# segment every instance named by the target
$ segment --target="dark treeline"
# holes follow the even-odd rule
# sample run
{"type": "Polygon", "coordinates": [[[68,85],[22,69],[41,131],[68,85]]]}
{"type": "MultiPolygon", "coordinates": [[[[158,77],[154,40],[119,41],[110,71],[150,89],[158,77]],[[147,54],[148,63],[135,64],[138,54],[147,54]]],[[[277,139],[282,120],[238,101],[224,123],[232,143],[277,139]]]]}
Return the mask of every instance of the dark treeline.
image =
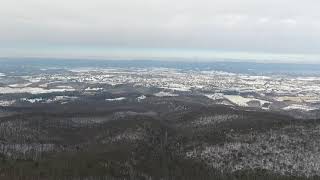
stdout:
{"type": "MultiPolygon", "coordinates": [[[[128,102],[104,104],[100,102],[78,102],[61,105],[51,105],[41,104],[29,105],[3,110],[12,112],[12,114],[0,118],[0,179],[19,180],[85,180],[130,179],[162,180],[181,179],[253,180],[313,180],[317,179],[312,170],[302,169],[310,174],[301,174],[297,173],[285,174],[281,164],[276,172],[260,168],[248,170],[244,169],[237,171],[233,169],[235,164],[242,160],[242,152],[258,153],[251,156],[257,158],[266,151],[268,147],[262,147],[255,152],[250,151],[250,148],[244,149],[231,149],[241,143],[248,147],[262,140],[275,137],[272,141],[267,141],[266,145],[277,148],[278,144],[295,143],[290,137],[298,136],[306,140],[316,138],[315,133],[320,121],[295,120],[288,116],[265,112],[238,110],[223,106],[207,105],[201,102],[193,101],[188,98],[179,98],[163,99],[151,98],[143,103],[128,102]],[[226,159],[220,162],[220,169],[212,166],[212,160],[203,155],[205,147],[215,147],[224,148],[226,143],[231,145],[224,149],[225,156],[235,162],[230,162],[226,159]],[[185,155],[192,152],[192,157],[185,155]],[[305,134],[293,134],[297,132],[305,134]]],[[[291,166],[291,160],[282,165],[286,167],[291,166]]],[[[270,155],[270,159],[276,162],[276,156],[270,155]]],[[[295,152],[305,155],[305,150],[295,152]]],[[[308,144],[305,144],[305,149],[310,148],[308,144]]],[[[213,162],[218,162],[217,157],[213,162]]]]}

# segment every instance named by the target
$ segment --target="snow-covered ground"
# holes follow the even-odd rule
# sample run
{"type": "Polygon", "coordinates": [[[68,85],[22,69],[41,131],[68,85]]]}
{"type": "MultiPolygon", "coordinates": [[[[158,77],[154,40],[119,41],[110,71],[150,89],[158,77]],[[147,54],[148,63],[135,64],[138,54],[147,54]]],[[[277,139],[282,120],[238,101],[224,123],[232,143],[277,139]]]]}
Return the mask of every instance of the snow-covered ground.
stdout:
{"type": "Polygon", "coordinates": [[[224,99],[224,95],[221,93],[216,93],[212,94],[205,94],[206,97],[210,99],[215,100],[224,99]]]}
{"type": "Polygon", "coordinates": [[[44,98],[22,98],[19,100],[31,103],[44,103],[61,102],[70,101],[78,99],[78,97],[72,96],[54,96],[56,97],[46,99],[44,98]]]}
{"type": "Polygon", "coordinates": [[[21,101],[25,101],[31,103],[36,103],[46,101],[42,98],[31,98],[33,99],[25,98],[21,98],[21,101]]]}
{"type": "Polygon", "coordinates": [[[174,94],[169,92],[160,91],[162,92],[155,93],[154,95],[158,97],[169,97],[180,96],[178,94],[174,94]]]}
{"type": "MultiPolygon", "coordinates": [[[[91,93],[104,90],[96,84],[108,84],[113,86],[120,85],[129,85],[135,87],[148,87],[162,88],[161,92],[153,94],[159,97],[169,97],[178,96],[182,93],[201,95],[201,94],[213,100],[217,103],[228,104],[247,107],[248,106],[261,106],[266,103],[281,103],[282,107],[293,104],[304,105],[311,107],[317,107],[320,102],[320,77],[300,77],[284,75],[271,75],[265,76],[232,73],[217,71],[182,71],[178,69],[162,68],[89,68],[72,69],[66,73],[55,73],[34,75],[17,77],[19,81],[12,80],[12,77],[8,78],[8,82],[12,81],[12,84],[8,83],[3,84],[10,84],[0,88],[0,94],[19,93],[29,93],[34,94],[58,92],[69,91],[77,91],[91,93]],[[16,84],[22,79],[29,83],[16,84]],[[78,84],[76,85],[69,85],[70,82],[78,84]],[[235,95],[226,95],[229,94],[239,94],[239,96],[235,95]],[[58,84],[58,86],[51,85],[54,83],[58,84]]],[[[7,78],[5,75],[2,79],[7,78]]]]}
{"type": "Polygon", "coordinates": [[[0,87],[0,94],[7,94],[18,93],[22,93],[39,94],[47,93],[58,92],[73,91],[76,89],[47,89],[36,87],[28,87],[18,88],[4,87],[0,87]]]}
{"type": "Polygon", "coordinates": [[[261,106],[266,103],[271,103],[268,101],[262,100],[254,98],[247,98],[237,95],[224,95],[224,97],[233,103],[238,105],[239,106],[247,107],[249,102],[252,101],[256,101],[260,102],[260,106],[261,106]]]}
{"type": "Polygon", "coordinates": [[[89,87],[84,90],[86,91],[99,91],[104,89],[102,88],[93,88],[89,87]]]}
{"type": "Polygon", "coordinates": [[[109,102],[116,101],[122,101],[126,99],[126,97],[120,97],[116,98],[110,99],[104,99],[107,101],[111,101],[109,102]]]}
{"type": "Polygon", "coordinates": [[[15,100],[7,101],[3,100],[1,101],[0,102],[0,106],[10,106],[16,102],[15,100]]]}
{"type": "Polygon", "coordinates": [[[26,83],[24,84],[15,84],[9,85],[9,87],[14,88],[23,88],[28,86],[32,84],[33,83],[26,83]]]}
{"type": "Polygon", "coordinates": [[[317,108],[304,105],[298,104],[293,104],[289,106],[288,106],[282,109],[287,110],[296,110],[309,111],[316,110],[317,108]]]}
{"type": "Polygon", "coordinates": [[[137,98],[137,99],[139,102],[147,98],[145,97],[147,96],[143,95],[138,97],[137,98]]]}
{"type": "Polygon", "coordinates": [[[169,85],[165,87],[161,87],[159,88],[167,89],[175,91],[187,92],[190,91],[190,87],[184,86],[186,85],[176,84],[169,84],[169,85]]]}

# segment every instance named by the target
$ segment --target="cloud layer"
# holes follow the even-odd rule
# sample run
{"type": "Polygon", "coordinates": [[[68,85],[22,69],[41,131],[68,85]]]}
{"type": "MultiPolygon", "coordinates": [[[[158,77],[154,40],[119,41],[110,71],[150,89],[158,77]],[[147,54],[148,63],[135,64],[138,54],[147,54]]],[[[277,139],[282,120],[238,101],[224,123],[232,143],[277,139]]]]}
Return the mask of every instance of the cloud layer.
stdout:
{"type": "Polygon", "coordinates": [[[181,49],[209,49],[227,51],[280,53],[309,54],[317,54],[320,47],[320,0],[263,0],[259,1],[255,0],[171,0],[70,0],[1,0],[0,5],[0,48],[13,50],[28,47],[44,47],[48,48],[59,47],[94,47],[117,48],[148,48],[181,49]]]}

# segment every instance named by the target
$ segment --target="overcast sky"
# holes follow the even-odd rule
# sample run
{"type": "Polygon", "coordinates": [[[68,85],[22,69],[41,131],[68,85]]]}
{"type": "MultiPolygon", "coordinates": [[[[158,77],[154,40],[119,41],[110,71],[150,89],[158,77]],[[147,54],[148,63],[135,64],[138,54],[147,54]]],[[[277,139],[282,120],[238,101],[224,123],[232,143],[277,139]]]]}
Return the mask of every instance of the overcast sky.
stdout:
{"type": "Polygon", "coordinates": [[[196,0],[0,0],[0,56],[31,56],[74,57],[129,58],[215,58],[252,59],[295,62],[299,61],[308,62],[320,62],[319,56],[320,44],[320,0],[196,0]]]}

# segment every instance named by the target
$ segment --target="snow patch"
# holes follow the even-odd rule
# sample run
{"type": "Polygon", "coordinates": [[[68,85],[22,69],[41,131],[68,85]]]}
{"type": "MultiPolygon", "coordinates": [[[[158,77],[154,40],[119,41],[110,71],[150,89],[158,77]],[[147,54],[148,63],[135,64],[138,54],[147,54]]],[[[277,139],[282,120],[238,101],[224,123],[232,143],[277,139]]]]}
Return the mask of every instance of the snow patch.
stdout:
{"type": "Polygon", "coordinates": [[[79,98],[75,96],[55,96],[55,98],[53,98],[53,101],[70,100],[74,100],[79,98]]]}
{"type": "Polygon", "coordinates": [[[167,89],[175,91],[187,92],[190,91],[190,88],[180,84],[171,84],[166,87],[161,87],[159,88],[167,89]]]}
{"type": "MultiPolygon", "coordinates": [[[[72,100],[78,99],[78,97],[72,96],[56,96],[53,98],[46,99],[42,98],[22,98],[19,100],[25,101],[31,103],[50,103],[59,101],[72,100]]],[[[66,102],[61,102],[64,103],[66,102]]]]}
{"type": "Polygon", "coordinates": [[[20,88],[4,87],[0,87],[0,94],[5,94],[22,93],[39,94],[47,93],[60,92],[70,91],[74,91],[76,89],[46,89],[35,87],[26,87],[20,88]]]}
{"type": "Polygon", "coordinates": [[[10,100],[12,101],[0,101],[0,106],[10,106],[16,102],[15,100],[10,100]]]}
{"type": "Polygon", "coordinates": [[[103,88],[93,88],[89,87],[84,90],[86,91],[96,91],[103,90],[103,88]]]}
{"type": "Polygon", "coordinates": [[[45,100],[42,98],[35,98],[31,99],[25,98],[23,98],[20,100],[28,102],[33,103],[43,102],[45,100]]]}
{"type": "Polygon", "coordinates": [[[153,94],[158,97],[169,97],[180,96],[178,94],[174,94],[169,92],[164,92],[163,91],[153,94]]]}
{"type": "Polygon", "coordinates": [[[206,97],[213,100],[217,100],[224,99],[224,95],[221,93],[216,93],[212,94],[205,94],[206,97]]]}
{"type": "Polygon", "coordinates": [[[261,105],[265,104],[266,103],[271,103],[268,101],[252,98],[245,98],[241,96],[237,95],[224,95],[224,97],[233,103],[239,105],[237,106],[242,106],[246,107],[248,106],[248,102],[253,101],[259,101],[261,105]]]}
{"type": "Polygon", "coordinates": [[[15,84],[9,85],[9,87],[14,88],[21,88],[26,87],[32,84],[33,83],[26,83],[24,84],[15,84]]]}
{"type": "Polygon", "coordinates": [[[137,97],[138,102],[140,102],[142,100],[146,99],[146,97],[147,96],[143,95],[139,97],[137,97]]]}
{"type": "Polygon", "coordinates": [[[109,101],[111,102],[114,101],[121,101],[126,99],[126,97],[118,97],[120,98],[107,99],[104,100],[109,101]]]}
{"type": "Polygon", "coordinates": [[[296,110],[309,111],[316,110],[317,108],[304,105],[294,104],[291,105],[283,108],[285,110],[296,110]]]}
{"type": "Polygon", "coordinates": [[[56,86],[56,88],[61,89],[73,89],[73,87],[69,86],[56,86]]]}

